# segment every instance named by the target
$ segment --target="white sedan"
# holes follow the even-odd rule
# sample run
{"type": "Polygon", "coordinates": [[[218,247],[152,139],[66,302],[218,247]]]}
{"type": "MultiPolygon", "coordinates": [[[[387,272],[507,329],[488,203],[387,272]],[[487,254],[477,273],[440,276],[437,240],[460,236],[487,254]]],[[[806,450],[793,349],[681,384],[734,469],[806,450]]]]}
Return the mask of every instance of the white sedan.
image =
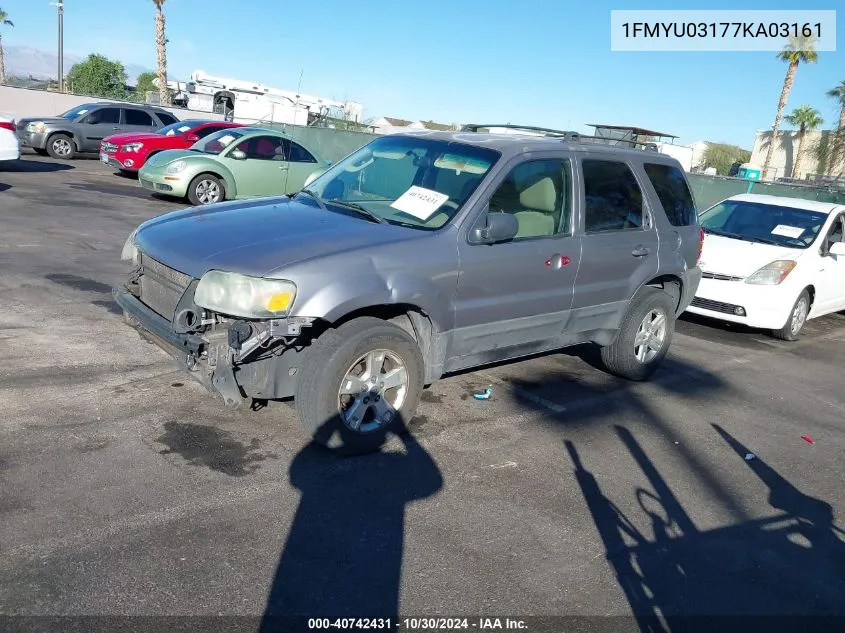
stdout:
{"type": "Polygon", "coordinates": [[[17,160],[20,158],[20,148],[18,138],[16,132],[15,120],[13,118],[0,114],[0,161],[17,160]]]}
{"type": "Polygon", "coordinates": [[[842,236],[845,223],[845,205],[755,194],[744,194],[728,198],[701,213],[700,219],[705,238],[699,263],[703,278],[687,312],[768,330],[781,339],[792,341],[798,338],[807,320],[845,309],[845,243],[842,236]]]}

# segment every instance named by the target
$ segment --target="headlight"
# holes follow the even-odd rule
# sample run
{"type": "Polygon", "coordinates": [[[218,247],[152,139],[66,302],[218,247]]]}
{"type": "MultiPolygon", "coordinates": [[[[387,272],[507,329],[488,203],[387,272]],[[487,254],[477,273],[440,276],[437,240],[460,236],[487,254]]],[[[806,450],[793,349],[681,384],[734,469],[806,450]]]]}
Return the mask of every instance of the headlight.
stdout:
{"type": "Polygon", "coordinates": [[[122,152],[136,152],[140,151],[143,147],[143,143],[139,142],[135,142],[137,143],[132,143],[124,145],[120,148],[122,152]]]}
{"type": "Polygon", "coordinates": [[[758,270],[746,279],[745,282],[750,284],[767,285],[777,285],[781,283],[795,267],[797,262],[790,260],[778,260],[770,263],[758,270]]]}
{"type": "Polygon", "coordinates": [[[170,174],[176,174],[181,172],[186,169],[187,165],[186,161],[182,160],[177,160],[167,166],[165,171],[170,174]]]}
{"type": "Polygon", "coordinates": [[[27,131],[38,133],[42,133],[46,130],[46,125],[42,122],[32,122],[27,125],[27,131]]]}
{"type": "Polygon", "coordinates": [[[121,254],[121,261],[131,262],[136,265],[138,264],[138,252],[135,243],[135,239],[138,229],[136,228],[128,237],[123,247],[121,254]]]}
{"type": "Polygon", "coordinates": [[[208,271],[201,279],[196,288],[194,300],[197,305],[212,311],[228,315],[249,318],[280,318],[288,314],[296,296],[296,285],[289,281],[251,277],[236,273],[219,271],[208,271]]]}

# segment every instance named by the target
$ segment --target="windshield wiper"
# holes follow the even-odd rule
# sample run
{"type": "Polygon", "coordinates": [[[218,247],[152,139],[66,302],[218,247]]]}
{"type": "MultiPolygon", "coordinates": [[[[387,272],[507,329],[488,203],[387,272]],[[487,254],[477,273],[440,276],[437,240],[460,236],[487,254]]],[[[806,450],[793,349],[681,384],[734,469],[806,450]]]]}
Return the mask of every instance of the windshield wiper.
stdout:
{"type": "Polygon", "coordinates": [[[329,202],[333,204],[354,210],[379,224],[385,224],[385,219],[362,206],[352,202],[336,200],[330,200],[329,202]]]}
{"type": "Polygon", "coordinates": [[[324,211],[328,210],[324,202],[319,196],[309,189],[303,188],[297,193],[303,193],[309,196],[315,200],[320,208],[324,211]]]}

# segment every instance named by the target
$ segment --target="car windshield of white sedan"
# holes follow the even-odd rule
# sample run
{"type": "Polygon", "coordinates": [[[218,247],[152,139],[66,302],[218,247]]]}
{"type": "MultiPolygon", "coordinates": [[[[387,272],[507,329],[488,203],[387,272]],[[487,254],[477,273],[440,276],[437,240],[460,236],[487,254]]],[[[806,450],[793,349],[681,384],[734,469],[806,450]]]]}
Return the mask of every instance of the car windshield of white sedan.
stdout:
{"type": "Polygon", "coordinates": [[[306,187],[309,193],[301,193],[297,198],[307,203],[310,194],[319,197],[319,201],[336,211],[370,216],[372,220],[426,230],[438,229],[452,219],[483,180],[500,156],[499,152],[485,148],[423,137],[385,136],[370,143],[334,166],[306,187]]]}
{"type": "Polygon", "coordinates": [[[225,129],[210,135],[191,146],[190,150],[203,153],[215,155],[219,154],[229,147],[233,141],[243,136],[243,133],[237,131],[232,129],[225,129]]]}
{"type": "Polygon", "coordinates": [[[828,217],[825,213],[792,207],[737,200],[727,200],[706,211],[700,217],[701,225],[705,233],[757,243],[761,243],[794,248],[806,248],[812,244],[828,217]]]}

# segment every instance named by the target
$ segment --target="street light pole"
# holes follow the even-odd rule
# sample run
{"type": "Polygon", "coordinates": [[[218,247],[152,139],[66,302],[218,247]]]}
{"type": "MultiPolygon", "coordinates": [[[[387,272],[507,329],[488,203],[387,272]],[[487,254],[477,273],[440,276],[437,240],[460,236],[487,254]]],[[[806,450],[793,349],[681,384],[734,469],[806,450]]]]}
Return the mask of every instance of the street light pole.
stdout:
{"type": "Polygon", "coordinates": [[[63,16],[64,0],[57,0],[58,16],[58,69],[59,91],[64,94],[63,58],[63,16]]]}

